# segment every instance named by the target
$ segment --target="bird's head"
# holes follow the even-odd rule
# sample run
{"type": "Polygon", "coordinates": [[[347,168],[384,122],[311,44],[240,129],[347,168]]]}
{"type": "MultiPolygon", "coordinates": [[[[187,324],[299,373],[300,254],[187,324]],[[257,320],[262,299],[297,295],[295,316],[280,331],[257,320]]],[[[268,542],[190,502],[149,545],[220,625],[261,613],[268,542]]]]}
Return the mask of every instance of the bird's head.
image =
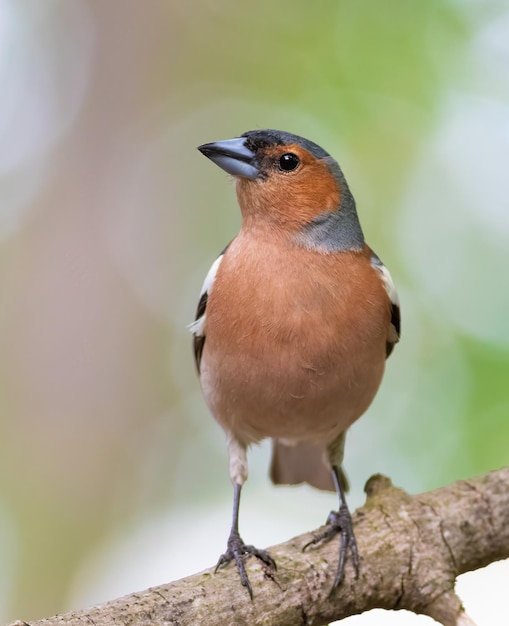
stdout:
{"type": "Polygon", "coordinates": [[[364,239],[356,212],[355,203],[339,165],[325,150],[313,142],[293,134],[275,130],[255,130],[244,133],[241,137],[201,145],[198,149],[221,168],[235,177],[239,202],[245,224],[265,224],[283,229],[292,235],[295,241],[304,247],[328,251],[363,248],[364,239]]]}

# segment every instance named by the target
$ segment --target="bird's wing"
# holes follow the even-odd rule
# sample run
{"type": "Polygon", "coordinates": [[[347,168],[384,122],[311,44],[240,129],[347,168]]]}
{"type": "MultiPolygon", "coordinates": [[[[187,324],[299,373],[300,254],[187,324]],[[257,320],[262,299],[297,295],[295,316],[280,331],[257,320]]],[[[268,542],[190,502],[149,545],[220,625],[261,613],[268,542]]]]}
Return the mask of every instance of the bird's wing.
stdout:
{"type": "Polygon", "coordinates": [[[387,337],[386,352],[387,358],[391,353],[395,344],[399,341],[401,328],[400,303],[397,291],[391,276],[388,270],[376,254],[372,252],[371,263],[374,269],[379,273],[385,288],[391,304],[391,316],[389,333],[387,337]]]}
{"type": "Polygon", "coordinates": [[[196,365],[199,374],[200,372],[200,364],[206,336],[206,313],[208,297],[211,291],[217,272],[228,246],[226,246],[219,256],[215,260],[206,276],[201,290],[196,314],[195,321],[188,326],[189,330],[193,335],[193,346],[196,365]]]}

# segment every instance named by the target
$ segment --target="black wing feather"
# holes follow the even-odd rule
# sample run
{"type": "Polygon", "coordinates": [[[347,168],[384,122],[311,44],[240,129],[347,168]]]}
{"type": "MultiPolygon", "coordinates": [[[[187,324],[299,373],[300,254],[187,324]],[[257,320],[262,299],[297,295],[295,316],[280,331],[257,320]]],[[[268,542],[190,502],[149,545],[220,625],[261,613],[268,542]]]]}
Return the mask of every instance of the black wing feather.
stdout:
{"type": "MultiPolygon", "coordinates": [[[[193,335],[193,344],[194,356],[198,374],[200,373],[200,367],[201,359],[205,342],[205,335],[199,335],[201,336],[193,335]]],[[[197,320],[205,314],[208,298],[208,292],[204,292],[201,297],[199,301],[195,318],[195,322],[197,320]]]]}
{"type": "MultiPolygon", "coordinates": [[[[391,303],[391,323],[395,330],[398,338],[399,339],[401,331],[401,323],[400,308],[396,303],[391,303]]],[[[386,342],[386,358],[388,358],[392,352],[395,346],[395,342],[386,342]]]]}

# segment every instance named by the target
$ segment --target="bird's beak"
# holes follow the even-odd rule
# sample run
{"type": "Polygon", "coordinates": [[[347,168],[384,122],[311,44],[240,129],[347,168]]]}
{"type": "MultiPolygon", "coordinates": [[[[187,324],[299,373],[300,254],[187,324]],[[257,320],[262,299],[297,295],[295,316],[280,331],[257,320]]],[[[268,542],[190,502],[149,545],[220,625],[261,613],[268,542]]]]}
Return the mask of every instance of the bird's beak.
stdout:
{"type": "Polygon", "coordinates": [[[244,137],[237,138],[210,143],[204,144],[198,147],[199,151],[228,173],[234,176],[238,176],[254,180],[258,177],[260,170],[255,161],[255,153],[245,146],[246,138],[244,137]]]}

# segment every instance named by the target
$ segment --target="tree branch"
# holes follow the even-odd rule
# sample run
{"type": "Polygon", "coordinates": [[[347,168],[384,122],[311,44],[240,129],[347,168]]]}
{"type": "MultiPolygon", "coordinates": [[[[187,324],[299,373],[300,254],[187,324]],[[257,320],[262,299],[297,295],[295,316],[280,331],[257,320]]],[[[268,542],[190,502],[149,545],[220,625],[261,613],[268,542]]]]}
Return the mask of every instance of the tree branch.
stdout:
{"type": "MultiPolygon", "coordinates": [[[[509,467],[468,481],[460,481],[434,491],[412,496],[393,486],[388,478],[378,475],[370,478],[365,488],[367,495],[366,503],[353,516],[361,563],[360,577],[355,580],[352,565],[347,563],[345,580],[335,594],[329,595],[337,564],[338,542],[334,540],[325,545],[302,552],[302,547],[312,536],[307,533],[270,549],[279,567],[274,578],[255,559],[249,559],[247,566],[255,597],[251,603],[247,592],[240,584],[236,570],[231,565],[215,574],[210,570],[142,592],[132,594],[96,607],[30,623],[30,626],[91,626],[205,625],[213,626],[270,624],[274,626],[321,625],[375,608],[404,609],[430,616],[445,626],[472,626],[473,622],[465,613],[454,589],[456,576],[509,556],[509,467]]],[[[26,622],[16,622],[12,626],[21,626],[26,622]]]]}

